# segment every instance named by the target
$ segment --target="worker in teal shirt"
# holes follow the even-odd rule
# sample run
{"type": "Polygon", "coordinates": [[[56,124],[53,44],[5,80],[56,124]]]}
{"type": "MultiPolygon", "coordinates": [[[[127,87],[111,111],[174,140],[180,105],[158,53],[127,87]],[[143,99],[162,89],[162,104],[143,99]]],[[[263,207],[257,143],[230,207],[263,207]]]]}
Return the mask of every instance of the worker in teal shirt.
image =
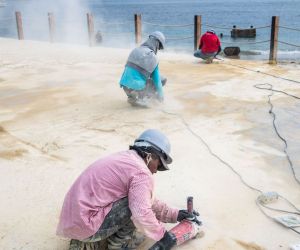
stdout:
{"type": "Polygon", "coordinates": [[[149,39],[139,47],[135,48],[130,54],[127,61],[125,68],[120,81],[120,85],[123,89],[127,95],[129,103],[133,105],[143,106],[147,106],[150,99],[156,99],[162,102],[164,98],[163,89],[162,87],[166,84],[166,79],[160,75],[158,64],[157,51],[164,48],[165,42],[165,37],[160,31],[156,31],[149,35],[149,39]]]}

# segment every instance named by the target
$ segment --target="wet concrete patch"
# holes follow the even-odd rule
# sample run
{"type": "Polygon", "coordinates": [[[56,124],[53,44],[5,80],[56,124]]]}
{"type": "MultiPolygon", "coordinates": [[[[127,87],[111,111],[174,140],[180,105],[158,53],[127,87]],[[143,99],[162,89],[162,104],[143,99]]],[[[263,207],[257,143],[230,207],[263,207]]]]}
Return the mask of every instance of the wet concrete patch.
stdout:
{"type": "Polygon", "coordinates": [[[24,149],[16,149],[14,150],[10,150],[0,151],[0,158],[2,158],[8,160],[12,160],[16,158],[21,157],[25,154],[29,152],[28,151],[24,149]]]}

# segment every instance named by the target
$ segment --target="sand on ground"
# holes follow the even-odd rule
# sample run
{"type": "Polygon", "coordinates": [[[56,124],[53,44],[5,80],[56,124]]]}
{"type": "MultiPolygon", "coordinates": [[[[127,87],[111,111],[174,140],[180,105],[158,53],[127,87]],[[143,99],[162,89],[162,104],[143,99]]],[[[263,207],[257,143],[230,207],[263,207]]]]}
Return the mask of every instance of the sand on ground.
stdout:
{"type": "MultiPolygon", "coordinates": [[[[55,236],[55,232],[64,196],[78,175],[91,163],[101,157],[127,148],[142,131],[149,128],[159,129],[166,133],[172,144],[173,163],[170,171],[155,174],[155,195],[160,199],[177,208],[185,208],[187,196],[194,196],[194,207],[200,212],[205,236],[185,243],[179,249],[248,249],[288,249],[291,244],[300,243],[299,235],[268,218],[260,211],[255,202],[259,193],[243,184],[242,180],[252,187],[264,191],[276,191],[300,208],[300,190],[283,151],[284,145],[275,133],[269,111],[268,96],[272,92],[254,88],[255,84],[269,83],[276,89],[300,97],[299,84],[270,76],[269,74],[296,80],[300,78],[300,66],[296,64],[272,65],[262,61],[216,60],[213,64],[207,65],[187,54],[159,53],[161,73],[168,78],[164,104],[153,106],[147,109],[131,107],[118,83],[130,50],[57,44],[7,39],[0,39],[0,209],[0,249],[67,249],[69,240],[55,236]],[[230,164],[235,173],[224,162],[230,164]]],[[[288,143],[288,151],[295,166],[296,176],[300,176],[299,132],[299,100],[280,93],[275,93],[271,98],[276,113],[278,130],[288,143]]],[[[281,200],[271,205],[277,208],[293,210],[281,200]]],[[[140,249],[147,249],[153,241],[147,240],[140,249]]],[[[265,210],[270,216],[282,215],[273,211],[265,210]]],[[[174,226],[168,223],[167,228],[174,226]]]]}

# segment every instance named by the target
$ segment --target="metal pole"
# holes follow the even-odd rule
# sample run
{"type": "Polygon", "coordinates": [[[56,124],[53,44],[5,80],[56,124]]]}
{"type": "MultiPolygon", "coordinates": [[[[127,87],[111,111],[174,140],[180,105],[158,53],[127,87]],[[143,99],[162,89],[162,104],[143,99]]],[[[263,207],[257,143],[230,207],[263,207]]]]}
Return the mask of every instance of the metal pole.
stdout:
{"type": "Polygon", "coordinates": [[[95,42],[94,30],[94,26],[93,15],[89,13],[87,13],[87,18],[88,28],[89,42],[89,46],[93,46],[95,42]]]}
{"type": "Polygon", "coordinates": [[[278,38],[279,20],[279,16],[272,16],[271,34],[270,43],[270,48],[269,63],[272,64],[276,64],[277,62],[277,56],[278,38]]]}
{"type": "Polygon", "coordinates": [[[18,38],[20,40],[24,40],[24,36],[22,23],[22,19],[21,12],[17,11],[16,13],[15,11],[16,19],[17,28],[18,38]]]}
{"type": "Polygon", "coordinates": [[[197,50],[199,45],[199,42],[201,34],[201,16],[199,15],[195,15],[194,18],[194,50],[197,50]]]}
{"type": "Polygon", "coordinates": [[[137,45],[140,44],[142,39],[141,40],[142,35],[141,26],[141,14],[136,14],[134,15],[135,27],[135,41],[137,45]]]}
{"type": "Polygon", "coordinates": [[[50,42],[52,43],[54,42],[55,28],[54,16],[53,13],[48,13],[48,17],[49,29],[49,34],[50,42]]]}

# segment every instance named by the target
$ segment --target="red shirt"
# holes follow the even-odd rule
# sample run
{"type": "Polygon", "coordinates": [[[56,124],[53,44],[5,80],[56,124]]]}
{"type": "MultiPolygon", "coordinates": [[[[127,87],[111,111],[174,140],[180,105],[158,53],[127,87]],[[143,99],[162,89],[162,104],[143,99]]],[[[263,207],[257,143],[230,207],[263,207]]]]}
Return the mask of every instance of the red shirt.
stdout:
{"type": "Polygon", "coordinates": [[[207,32],[201,37],[200,41],[200,45],[199,47],[203,53],[213,53],[218,51],[221,44],[219,39],[217,35],[209,32],[207,32]]]}

